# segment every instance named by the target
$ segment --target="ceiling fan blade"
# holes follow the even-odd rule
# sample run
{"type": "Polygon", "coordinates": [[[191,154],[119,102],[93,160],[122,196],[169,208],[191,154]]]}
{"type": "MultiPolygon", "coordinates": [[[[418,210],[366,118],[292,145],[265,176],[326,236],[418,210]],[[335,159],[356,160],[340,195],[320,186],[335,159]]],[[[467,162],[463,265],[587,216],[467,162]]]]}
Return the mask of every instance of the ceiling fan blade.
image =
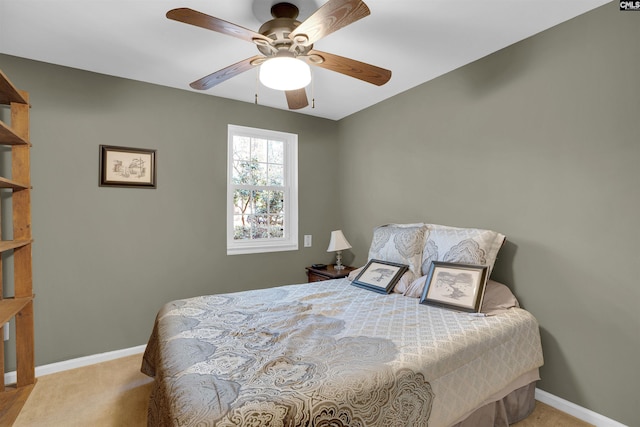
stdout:
{"type": "Polygon", "coordinates": [[[369,15],[370,11],[367,5],[362,0],[329,0],[302,23],[289,35],[289,38],[296,41],[300,44],[307,46],[328,35],[335,31],[369,15]],[[308,41],[303,41],[305,36],[308,41]]]}
{"type": "Polygon", "coordinates": [[[378,86],[382,86],[390,80],[392,72],[389,70],[355,60],[328,53],[315,50],[310,50],[307,56],[300,56],[300,58],[306,58],[310,64],[346,75],[378,86]]]}
{"type": "Polygon", "coordinates": [[[228,79],[247,71],[258,64],[253,62],[264,57],[260,55],[258,55],[239,62],[217,71],[191,83],[190,85],[193,89],[202,90],[207,90],[228,79]]]}
{"type": "Polygon", "coordinates": [[[194,10],[189,8],[177,8],[167,12],[166,17],[173,20],[185,23],[224,34],[239,38],[246,41],[253,42],[260,41],[269,43],[272,41],[261,34],[232,23],[211,16],[194,10]]]}
{"type": "Polygon", "coordinates": [[[289,109],[295,110],[303,108],[309,105],[305,89],[301,87],[301,89],[285,91],[287,101],[289,109]]]}

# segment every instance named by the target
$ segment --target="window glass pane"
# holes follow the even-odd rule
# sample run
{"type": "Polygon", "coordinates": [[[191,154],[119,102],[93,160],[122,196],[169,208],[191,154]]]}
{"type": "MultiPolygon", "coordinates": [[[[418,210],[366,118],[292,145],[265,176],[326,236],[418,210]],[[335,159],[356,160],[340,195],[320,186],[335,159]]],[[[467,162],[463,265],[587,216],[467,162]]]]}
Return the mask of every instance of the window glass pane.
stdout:
{"type": "Polygon", "coordinates": [[[246,190],[234,190],[234,240],[243,240],[252,238],[252,226],[251,226],[254,209],[254,195],[252,191],[246,190]]]}
{"type": "Polygon", "coordinates": [[[255,239],[256,237],[256,216],[254,215],[250,215],[246,218],[250,226],[250,239],[255,239]]]}
{"type": "Polygon", "coordinates": [[[250,150],[251,146],[249,137],[239,136],[234,136],[233,141],[233,160],[250,160],[250,150]]]}
{"type": "Polygon", "coordinates": [[[268,219],[268,215],[256,215],[252,218],[254,219],[253,224],[253,238],[258,239],[267,239],[269,236],[268,219]]]}
{"type": "Polygon", "coordinates": [[[268,185],[283,186],[284,184],[284,170],[282,165],[268,164],[268,185]]]}
{"type": "Polygon", "coordinates": [[[258,164],[248,161],[243,160],[239,161],[233,161],[233,183],[243,185],[253,185],[256,180],[256,176],[260,173],[256,170],[258,169],[258,164]]]}
{"type": "Polygon", "coordinates": [[[250,239],[251,237],[251,228],[249,224],[245,225],[235,225],[234,228],[234,240],[243,240],[250,239]]]}
{"type": "Polygon", "coordinates": [[[284,192],[280,191],[275,191],[271,192],[270,191],[269,212],[272,214],[283,215],[284,205],[284,192]]]}
{"type": "Polygon", "coordinates": [[[252,139],[252,150],[251,157],[257,161],[265,163],[268,161],[267,154],[267,140],[263,139],[252,139]]]}
{"type": "Polygon", "coordinates": [[[259,190],[254,192],[255,208],[255,213],[260,214],[267,213],[268,211],[269,196],[268,191],[263,191],[259,190]]]}
{"type": "Polygon", "coordinates": [[[249,190],[245,190],[239,189],[234,191],[234,215],[245,215],[253,213],[253,193],[249,190]]]}
{"type": "Polygon", "coordinates": [[[234,160],[232,164],[233,165],[232,174],[232,182],[235,184],[241,184],[241,169],[240,162],[234,160]]]}
{"type": "Polygon", "coordinates": [[[269,215],[269,237],[274,238],[280,238],[284,237],[284,232],[283,215],[269,215]]]}
{"type": "Polygon", "coordinates": [[[263,186],[268,184],[268,169],[267,164],[263,163],[256,163],[255,166],[254,180],[253,185],[259,185],[263,186]]]}
{"type": "Polygon", "coordinates": [[[269,163],[274,164],[278,164],[282,165],[284,162],[284,145],[283,141],[269,141],[268,148],[268,158],[269,163]]]}

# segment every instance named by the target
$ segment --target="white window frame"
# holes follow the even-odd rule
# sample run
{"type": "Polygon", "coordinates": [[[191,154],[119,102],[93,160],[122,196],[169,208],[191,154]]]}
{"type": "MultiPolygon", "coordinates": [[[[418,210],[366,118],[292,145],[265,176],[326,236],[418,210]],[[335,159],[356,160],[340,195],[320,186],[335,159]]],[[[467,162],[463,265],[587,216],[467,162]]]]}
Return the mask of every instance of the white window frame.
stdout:
{"type": "Polygon", "coordinates": [[[227,255],[247,254],[284,251],[298,250],[298,135],[290,133],[247,127],[229,124],[228,128],[227,165],[227,255]],[[285,194],[284,214],[285,222],[284,238],[276,238],[253,240],[234,240],[234,203],[233,199],[235,187],[233,183],[233,136],[240,136],[283,141],[284,145],[284,185],[282,189],[285,194]]]}

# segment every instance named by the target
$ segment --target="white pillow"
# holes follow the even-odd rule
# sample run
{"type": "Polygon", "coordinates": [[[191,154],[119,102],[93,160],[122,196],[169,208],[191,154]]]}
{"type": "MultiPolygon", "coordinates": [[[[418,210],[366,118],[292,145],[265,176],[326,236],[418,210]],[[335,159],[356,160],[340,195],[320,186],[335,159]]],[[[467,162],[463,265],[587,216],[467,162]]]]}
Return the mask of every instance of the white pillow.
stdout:
{"type": "Polygon", "coordinates": [[[448,262],[481,265],[487,265],[490,275],[497,257],[497,255],[505,240],[505,235],[494,231],[470,228],[462,228],[431,224],[426,224],[429,230],[425,243],[422,256],[421,276],[428,274],[432,261],[448,262]]]}
{"type": "Polygon", "coordinates": [[[410,279],[409,283],[416,277],[421,276],[422,254],[428,232],[427,227],[423,224],[409,224],[405,225],[397,224],[390,224],[375,228],[368,256],[368,260],[376,259],[379,260],[404,264],[409,266],[409,270],[414,276],[410,279]]]}

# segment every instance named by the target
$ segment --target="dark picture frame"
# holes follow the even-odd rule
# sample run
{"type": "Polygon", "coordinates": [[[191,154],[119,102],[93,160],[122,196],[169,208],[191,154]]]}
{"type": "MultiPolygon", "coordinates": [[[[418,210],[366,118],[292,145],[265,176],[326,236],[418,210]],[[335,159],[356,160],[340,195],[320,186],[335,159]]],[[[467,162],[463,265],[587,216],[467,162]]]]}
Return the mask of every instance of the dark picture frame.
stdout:
{"type": "Polygon", "coordinates": [[[353,285],[380,293],[390,293],[399,279],[407,271],[408,266],[403,264],[373,259],[372,258],[365,266],[352,283],[353,285]]]}
{"type": "Polygon", "coordinates": [[[123,187],[146,188],[156,188],[156,150],[150,149],[126,147],[104,145],[100,145],[99,156],[99,186],[123,187]]]}
{"type": "Polygon", "coordinates": [[[478,265],[433,261],[429,270],[420,303],[469,312],[476,313],[480,310],[488,277],[488,265],[478,265]]]}

